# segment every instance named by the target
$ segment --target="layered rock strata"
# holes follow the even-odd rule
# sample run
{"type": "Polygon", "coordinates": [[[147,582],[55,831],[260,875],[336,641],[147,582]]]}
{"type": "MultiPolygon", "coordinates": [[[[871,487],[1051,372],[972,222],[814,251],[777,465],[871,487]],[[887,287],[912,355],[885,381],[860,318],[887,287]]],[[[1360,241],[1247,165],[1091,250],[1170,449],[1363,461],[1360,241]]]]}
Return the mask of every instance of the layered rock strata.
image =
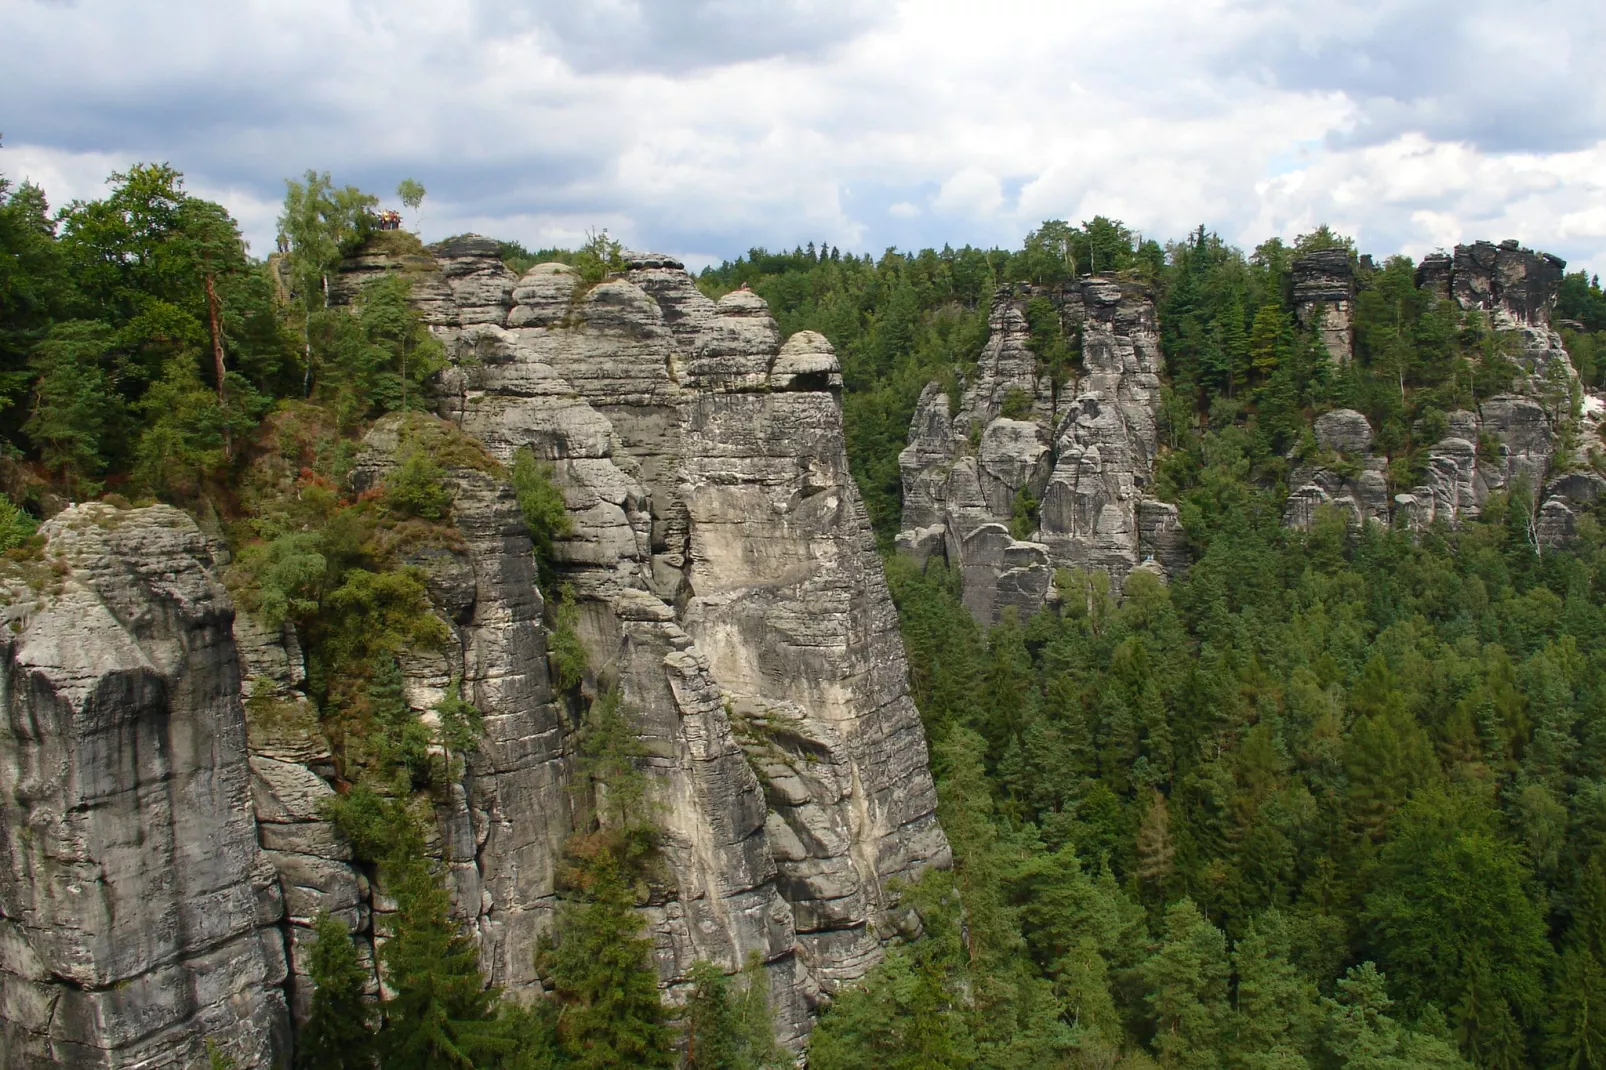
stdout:
{"type": "MultiPolygon", "coordinates": [[[[431,320],[451,359],[439,391],[439,411],[506,464],[524,447],[551,466],[574,527],[555,547],[559,582],[572,590],[594,673],[588,688],[616,688],[647,749],[669,878],[643,905],[668,997],[680,998],[692,963],[705,958],[735,970],[753,950],[765,961],[781,1039],[796,1043],[821,995],[864,973],[902,923],[888,885],[948,859],[892,606],[844,454],[837,359],[823,336],[804,331],[783,343],[762,299],[744,290],[711,301],[672,258],[644,254],[623,275],[588,288],[563,265],[539,265],[506,286],[505,308],[431,320]]],[[[572,831],[568,809],[552,792],[516,826],[540,843],[518,868],[534,878],[516,899],[535,906],[520,932],[544,927],[563,839],[572,831]]],[[[515,991],[534,984],[526,938],[485,957],[493,977],[515,991]]],[[[548,712],[543,763],[553,793],[572,782],[566,728],[548,712]]],[[[395,454],[394,433],[381,424],[355,478],[376,483],[395,454]]],[[[474,243],[464,240],[454,272],[476,280],[472,301],[504,292],[493,265],[466,266],[474,243]]],[[[510,592],[481,586],[474,613],[540,617],[540,609],[507,608],[510,592]]],[[[475,691],[475,704],[514,716],[550,702],[545,693],[509,702],[475,691]]],[[[474,556],[476,513],[453,506],[474,556]]],[[[487,875],[484,919],[496,916],[501,900],[487,875]]],[[[480,870],[496,872],[495,851],[480,849],[480,870]]],[[[521,582],[525,598],[535,598],[533,576],[521,582]]],[[[418,271],[426,301],[435,283],[418,271]]],[[[472,762],[467,807],[475,812],[472,762]]]]}
{"type": "Polygon", "coordinates": [[[289,1022],[283,989],[287,962],[277,923],[285,910],[276,873],[257,843],[231,601],[217,580],[215,551],[187,516],[166,506],[127,511],[94,502],[66,509],[43,526],[43,560],[16,567],[4,578],[4,721],[0,723],[0,1062],[6,1067],[186,1067],[206,1064],[208,1039],[243,1068],[279,1065],[289,1057],[289,1022]]]}
{"type": "MultiPolygon", "coordinates": [[[[553,693],[546,662],[546,615],[528,534],[505,468],[523,447],[551,465],[574,526],[556,550],[559,582],[573,593],[592,667],[584,691],[616,688],[643,748],[665,865],[640,905],[667,999],[680,999],[698,959],[737,969],[755,952],[763,963],[780,1041],[800,1044],[813,1006],[878,961],[885,940],[919,925],[897,907],[895,885],[949,861],[893,608],[844,454],[837,360],[825,338],[807,331],[783,342],[762,300],[745,291],[710,301],[671,257],[639,256],[626,275],[588,288],[564,265],[542,265],[514,278],[486,240],[466,237],[420,254],[365,253],[349,261],[330,289],[333,303],[355,301],[368,280],[399,272],[452,359],[436,393],[440,413],[485,446],[486,457],[445,456],[454,535],[408,553],[403,563],[421,570],[448,642],[404,659],[405,698],[423,722],[453,685],[484,713],[484,738],[438,793],[428,848],[442,861],[455,915],[478,942],[485,975],[516,999],[538,994],[535,945],[554,920],[559,866],[585,790],[572,744],[580,706],[553,693]]],[[[329,821],[324,803],[338,791],[337,766],[308,698],[296,635],[235,614],[216,578],[220,555],[180,512],[84,505],[47,524],[46,565],[9,579],[5,747],[0,748],[0,1027],[6,1065],[187,1066],[205,1058],[204,1038],[217,1038],[242,1069],[281,1065],[290,1055],[291,1022],[306,1010],[312,920],[325,909],[347,924],[370,965],[390,899],[329,821]]],[[[382,420],[367,437],[352,478],[355,491],[381,486],[424,417],[382,420]]]]}
{"type": "Polygon", "coordinates": [[[1356,285],[1355,272],[1347,249],[1334,248],[1317,251],[1295,259],[1291,266],[1294,295],[1294,311],[1299,322],[1304,328],[1317,330],[1324,347],[1335,364],[1347,363],[1353,356],[1353,320],[1356,285]]]}
{"type": "Polygon", "coordinates": [[[989,338],[973,375],[968,377],[957,407],[937,382],[923,391],[900,462],[904,487],[903,531],[898,536],[899,549],[923,560],[939,552],[962,572],[964,601],[978,619],[990,623],[1011,607],[1022,617],[1038,610],[1051,595],[1055,568],[1089,568],[1108,572],[1117,585],[1131,569],[1151,560],[1162,572],[1186,565],[1174,506],[1151,498],[1161,361],[1153,301],[1140,285],[1113,279],[1091,278],[1046,295],[1028,286],[1005,287],[996,294],[989,316],[989,338]],[[1080,335],[1082,375],[1069,383],[1057,383],[1042,371],[1030,345],[1025,305],[1039,295],[1051,297],[1067,336],[1080,335]]]}

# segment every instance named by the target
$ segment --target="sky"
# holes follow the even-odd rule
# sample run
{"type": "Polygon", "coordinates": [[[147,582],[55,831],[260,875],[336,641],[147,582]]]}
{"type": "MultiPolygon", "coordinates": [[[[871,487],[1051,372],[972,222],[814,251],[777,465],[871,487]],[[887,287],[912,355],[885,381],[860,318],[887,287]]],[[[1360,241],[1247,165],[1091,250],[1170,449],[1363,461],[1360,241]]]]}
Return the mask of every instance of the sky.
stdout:
{"type": "Polygon", "coordinates": [[[1598,0],[1056,0],[918,0],[0,0],[0,174],[42,184],[54,204],[103,195],[106,175],[135,161],[166,161],[184,172],[189,190],[227,205],[260,255],[271,249],[285,179],[315,168],[395,202],[396,183],[412,176],[429,189],[419,218],[407,220],[427,241],[469,230],[538,247],[571,247],[601,228],[630,248],[675,254],[695,268],[758,248],[823,243],[856,252],[969,244],[1014,247],[1042,220],[1109,216],[1164,242],[1203,225],[1246,249],[1273,235],[1289,239],[1326,221],[1371,253],[1420,255],[1467,240],[1515,238],[1591,271],[1606,271],[1606,4],[1598,0]]]}

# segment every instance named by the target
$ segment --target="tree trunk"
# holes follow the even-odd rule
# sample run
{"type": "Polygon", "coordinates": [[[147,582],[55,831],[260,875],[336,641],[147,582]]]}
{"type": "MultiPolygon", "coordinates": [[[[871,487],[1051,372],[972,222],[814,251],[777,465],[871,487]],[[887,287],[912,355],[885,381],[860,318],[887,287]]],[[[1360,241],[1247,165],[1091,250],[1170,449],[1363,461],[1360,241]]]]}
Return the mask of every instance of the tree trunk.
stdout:
{"type": "Polygon", "coordinates": [[[212,275],[208,273],[204,277],[205,290],[208,301],[208,310],[218,398],[221,413],[223,417],[223,435],[225,459],[232,459],[232,444],[228,421],[225,380],[226,370],[219,324],[219,300],[217,296],[212,275]]]}

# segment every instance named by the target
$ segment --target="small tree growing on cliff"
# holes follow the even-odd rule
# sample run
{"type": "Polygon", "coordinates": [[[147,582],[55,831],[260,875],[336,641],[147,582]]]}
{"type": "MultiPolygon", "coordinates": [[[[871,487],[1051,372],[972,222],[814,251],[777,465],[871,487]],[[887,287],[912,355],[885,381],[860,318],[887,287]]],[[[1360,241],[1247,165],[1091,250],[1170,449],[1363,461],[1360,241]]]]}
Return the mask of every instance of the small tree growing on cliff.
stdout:
{"type": "Polygon", "coordinates": [[[404,205],[414,213],[414,232],[417,232],[421,217],[420,206],[427,192],[424,186],[410,177],[403,180],[397,187],[397,195],[404,205]]]}
{"type": "Polygon", "coordinates": [[[302,1028],[296,1054],[296,1070],[371,1070],[375,1062],[374,1036],[363,992],[364,976],[356,951],[345,925],[325,912],[319,914],[314,926],[317,939],[310,956],[309,973],[315,987],[306,1024],[302,1028]]]}

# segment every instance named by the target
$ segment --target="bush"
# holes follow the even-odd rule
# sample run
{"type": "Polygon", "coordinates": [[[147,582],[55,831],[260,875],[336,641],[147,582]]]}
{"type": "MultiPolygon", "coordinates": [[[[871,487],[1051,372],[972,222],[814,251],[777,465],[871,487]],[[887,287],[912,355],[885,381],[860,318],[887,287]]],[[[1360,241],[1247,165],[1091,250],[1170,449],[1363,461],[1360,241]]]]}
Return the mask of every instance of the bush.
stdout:
{"type": "Polygon", "coordinates": [[[409,445],[403,449],[398,466],[387,477],[383,486],[383,499],[388,509],[400,515],[430,520],[439,520],[445,517],[451,503],[451,494],[445,483],[446,473],[425,449],[417,445],[409,445]]]}
{"type": "Polygon", "coordinates": [[[574,605],[572,592],[566,585],[560,592],[554,608],[554,625],[548,633],[548,658],[553,690],[560,694],[570,692],[582,682],[589,667],[588,656],[577,632],[578,612],[574,605]]]}
{"type": "Polygon", "coordinates": [[[543,573],[543,582],[550,582],[549,572],[554,540],[571,532],[572,526],[561,491],[554,482],[552,466],[536,459],[529,447],[521,447],[515,454],[511,477],[515,493],[543,573]]]}
{"type": "Polygon", "coordinates": [[[31,516],[17,506],[5,494],[0,494],[0,552],[10,550],[22,545],[36,533],[38,524],[31,516]]]}

